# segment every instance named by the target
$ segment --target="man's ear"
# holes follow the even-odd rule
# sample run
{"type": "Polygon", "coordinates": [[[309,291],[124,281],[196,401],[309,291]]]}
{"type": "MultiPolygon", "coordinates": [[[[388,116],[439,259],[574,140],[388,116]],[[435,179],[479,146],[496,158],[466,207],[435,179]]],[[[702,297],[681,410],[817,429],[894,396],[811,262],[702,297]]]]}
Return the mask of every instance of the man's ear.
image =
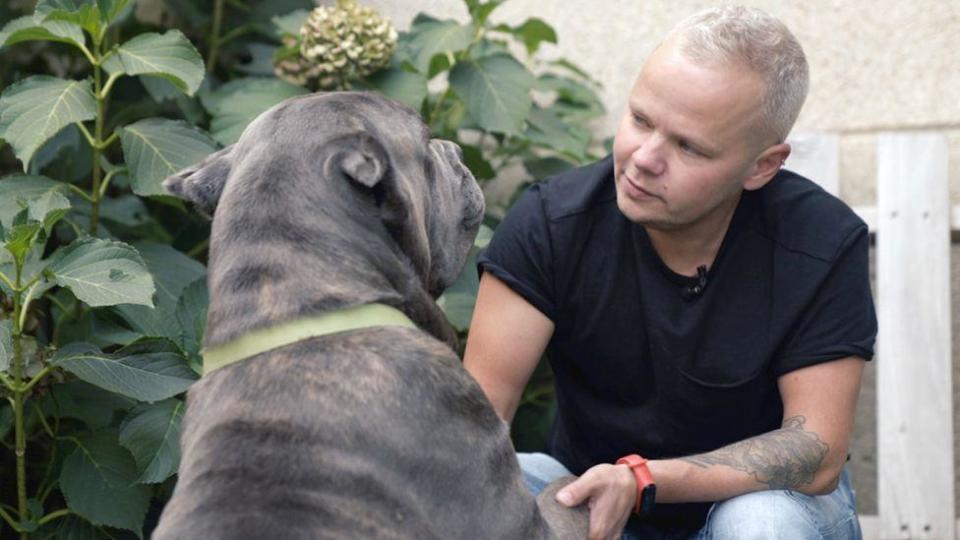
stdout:
{"type": "Polygon", "coordinates": [[[198,163],[180,171],[164,180],[163,185],[168,192],[178,197],[189,200],[194,203],[199,210],[207,215],[212,216],[219,200],[232,166],[232,151],[235,145],[230,145],[208,156],[198,163]]]}
{"type": "Polygon", "coordinates": [[[779,143],[768,148],[762,152],[755,162],[752,169],[743,186],[746,191],[755,190],[760,188],[767,184],[780,169],[791,153],[791,146],[787,143],[779,143]]]}

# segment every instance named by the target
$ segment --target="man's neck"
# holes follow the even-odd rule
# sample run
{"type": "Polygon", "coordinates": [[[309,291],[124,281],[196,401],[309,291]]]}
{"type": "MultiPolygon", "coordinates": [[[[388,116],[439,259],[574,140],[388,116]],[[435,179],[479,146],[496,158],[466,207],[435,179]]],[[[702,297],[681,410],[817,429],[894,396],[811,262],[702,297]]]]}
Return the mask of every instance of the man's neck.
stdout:
{"type": "Polygon", "coordinates": [[[711,267],[720,249],[740,199],[738,196],[724,208],[720,208],[696,222],[680,228],[660,228],[644,227],[653,247],[666,266],[678,274],[688,276],[696,276],[698,266],[711,267]]]}

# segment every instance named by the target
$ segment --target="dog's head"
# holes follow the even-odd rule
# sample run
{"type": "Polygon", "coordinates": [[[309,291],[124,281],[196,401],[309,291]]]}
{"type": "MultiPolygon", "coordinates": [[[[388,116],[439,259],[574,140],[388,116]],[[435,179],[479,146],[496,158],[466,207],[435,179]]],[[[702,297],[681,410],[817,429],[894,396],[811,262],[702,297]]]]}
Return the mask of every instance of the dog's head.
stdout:
{"type": "Polygon", "coordinates": [[[347,92],[309,95],[288,100],[267,111],[249,125],[237,143],[207,157],[203,161],[168,178],[163,184],[169,192],[194,202],[202,211],[215,216],[211,244],[239,234],[238,227],[254,231],[268,227],[284,228],[282,234],[295,237],[301,230],[306,250],[317,227],[342,226],[342,235],[364,235],[379,227],[409,259],[427,291],[436,297],[458,277],[484,212],[482,193],[468,169],[463,165],[458,145],[433,138],[415,111],[376,94],[347,92]]]}

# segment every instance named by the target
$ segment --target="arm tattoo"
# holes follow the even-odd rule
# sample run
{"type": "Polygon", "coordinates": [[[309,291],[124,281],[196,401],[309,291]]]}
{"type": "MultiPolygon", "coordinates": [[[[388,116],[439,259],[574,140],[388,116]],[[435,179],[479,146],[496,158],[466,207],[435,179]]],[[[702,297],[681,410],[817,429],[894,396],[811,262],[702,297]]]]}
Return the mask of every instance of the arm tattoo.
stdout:
{"type": "Polygon", "coordinates": [[[806,417],[799,415],[785,419],[780,429],[732,444],[708,453],[682,458],[682,460],[704,468],[713,465],[725,465],[752,475],[758,482],[769,485],[771,489],[793,489],[812,482],[830,447],[815,433],[804,429],[806,417]]]}

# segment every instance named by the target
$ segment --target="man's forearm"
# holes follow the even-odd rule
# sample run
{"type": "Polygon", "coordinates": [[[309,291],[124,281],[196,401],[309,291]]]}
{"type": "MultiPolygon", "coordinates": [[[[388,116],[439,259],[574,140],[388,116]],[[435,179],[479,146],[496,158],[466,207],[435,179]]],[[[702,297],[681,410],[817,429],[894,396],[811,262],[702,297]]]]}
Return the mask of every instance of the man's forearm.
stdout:
{"type": "Polygon", "coordinates": [[[817,433],[807,429],[805,416],[795,416],[785,420],[781,428],[707,453],[675,459],[655,462],[651,469],[658,484],[658,502],[705,501],[721,500],[752,491],[767,489],[790,489],[812,494],[829,490],[834,481],[829,474],[822,474],[826,457],[830,449],[817,433]]]}

